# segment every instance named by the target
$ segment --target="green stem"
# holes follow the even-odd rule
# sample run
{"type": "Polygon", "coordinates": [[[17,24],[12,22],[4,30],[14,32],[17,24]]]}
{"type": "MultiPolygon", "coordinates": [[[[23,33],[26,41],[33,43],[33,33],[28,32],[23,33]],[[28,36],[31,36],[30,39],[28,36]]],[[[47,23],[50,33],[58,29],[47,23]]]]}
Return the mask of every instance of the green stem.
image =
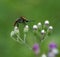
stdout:
{"type": "Polygon", "coordinates": [[[26,42],[26,33],[24,33],[24,42],[26,42]]]}
{"type": "Polygon", "coordinates": [[[42,43],[48,36],[48,32],[47,30],[46,34],[43,39],[41,39],[40,43],[42,43]]]}
{"type": "MultiPolygon", "coordinates": [[[[18,36],[20,35],[17,35],[18,39],[22,41],[21,42],[27,46],[31,51],[33,49],[21,39],[22,38],[18,36]]],[[[17,42],[18,42],[18,41],[17,40],[17,42]]],[[[19,41],[19,43],[20,43],[20,42],[19,41]]]]}

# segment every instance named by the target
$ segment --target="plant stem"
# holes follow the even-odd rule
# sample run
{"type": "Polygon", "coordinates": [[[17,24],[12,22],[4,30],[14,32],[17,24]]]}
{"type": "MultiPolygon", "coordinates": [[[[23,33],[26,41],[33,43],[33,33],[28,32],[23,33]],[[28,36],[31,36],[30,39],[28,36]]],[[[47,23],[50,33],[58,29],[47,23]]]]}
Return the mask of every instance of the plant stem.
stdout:
{"type": "MultiPolygon", "coordinates": [[[[18,39],[21,40],[22,43],[26,45],[26,47],[27,47],[31,50],[33,49],[27,44],[25,44],[27,43],[23,41],[19,35],[17,35],[18,39]]],[[[17,42],[18,42],[18,41],[17,40],[17,42]]],[[[19,42],[20,44],[20,41],[19,42]]]]}
{"type": "Polygon", "coordinates": [[[24,42],[26,42],[26,33],[24,33],[24,42]]]}

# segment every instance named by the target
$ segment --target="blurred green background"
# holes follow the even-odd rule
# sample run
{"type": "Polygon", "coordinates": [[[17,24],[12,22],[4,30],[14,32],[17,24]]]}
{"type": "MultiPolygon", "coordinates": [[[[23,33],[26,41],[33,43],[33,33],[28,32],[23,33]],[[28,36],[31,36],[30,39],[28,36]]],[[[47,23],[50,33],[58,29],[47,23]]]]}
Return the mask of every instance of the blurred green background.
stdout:
{"type": "MultiPolygon", "coordinates": [[[[18,44],[18,43],[11,39],[10,34],[10,33],[13,29],[13,24],[16,19],[17,18],[21,16],[24,16],[28,18],[28,19],[35,20],[34,23],[31,24],[37,24],[39,22],[45,23],[43,22],[48,19],[50,22],[50,23],[54,28],[52,35],[42,43],[41,48],[41,52],[43,53],[47,52],[48,44],[49,43],[51,42],[49,41],[53,41],[57,43],[59,51],[60,49],[60,0],[0,0],[0,57],[35,57],[34,53],[27,48],[23,45],[18,44]]],[[[59,55],[56,57],[60,57],[60,53],[59,55]]]]}

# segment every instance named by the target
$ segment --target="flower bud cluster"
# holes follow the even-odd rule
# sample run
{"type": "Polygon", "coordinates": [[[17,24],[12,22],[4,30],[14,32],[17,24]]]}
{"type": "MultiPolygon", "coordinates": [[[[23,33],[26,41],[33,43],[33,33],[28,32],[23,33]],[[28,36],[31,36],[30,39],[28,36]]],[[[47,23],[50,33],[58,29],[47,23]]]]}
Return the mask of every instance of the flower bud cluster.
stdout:
{"type": "Polygon", "coordinates": [[[37,25],[33,25],[33,30],[35,34],[35,36],[39,35],[40,39],[41,42],[43,40],[47,37],[45,36],[49,36],[51,33],[53,29],[52,25],[51,27],[50,24],[50,23],[47,19],[44,23],[44,24],[43,26],[41,22],[37,22],[39,23],[37,25]],[[40,36],[39,34],[40,32],[40,36]]]}
{"type": "MultiPolygon", "coordinates": [[[[29,45],[26,44],[27,42],[26,42],[27,36],[29,34],[29,31],[30,29],[29,29],[29,26],[27,25],[25,25],[22,32],[23,32],[23,38],[21,38],[19,34],[20,34],[19,29],[17,26],[14,27],[14,30],[13,30],[10,35],[11,37],[17,38],[18,40],[17,42],[21,43],[19,41],[20,41],[25,44],[26,46],[30,48],[34,51],[35,55],[39,55],[40,54],[40,45],[39,44],[41,44],[42,40],[43,40],[48,37],[47,36],[49,36],[51,33],[53,29],[53,26],[50,25],[50,22],[47,20],[44,22],[44,25],[42,25],[42,23],[40,22],[37,23],[37,24],[34,25],[34,24],[32,28],[34,28],[32,30],[33,30],[31,34],[33,35],[33,36],[29,35],[29,36],[31,36],[32,38],[37,37],[38,39],[37,40],[35,39],[36,40],[32,47],[29,46],[29,45]],[[39,42],[37,42],[38,40],[39,42]],[[27,34],[28,31],[28,34],[27,34]],[[33,32],[34,31],[34,33],[33,32]],[[33,37],[33,36],[35,36],[33,37]],[[39,37],[39,38],[38,37],[39,37]]],[[[55,43],[51,43],[49,44],[49,50],[47,56],[46,56],[46,54],[43,53],[41,56],[41,57],[47,57],[48,56],[48,57],[55,57],[59,53],[57,47],[55,43]]]]}

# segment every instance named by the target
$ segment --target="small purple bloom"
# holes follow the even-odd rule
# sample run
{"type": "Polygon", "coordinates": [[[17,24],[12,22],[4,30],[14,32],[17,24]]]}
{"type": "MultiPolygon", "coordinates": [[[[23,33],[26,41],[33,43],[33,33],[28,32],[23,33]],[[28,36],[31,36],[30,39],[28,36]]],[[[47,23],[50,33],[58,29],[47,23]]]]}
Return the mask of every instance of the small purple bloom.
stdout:
{"type": "Polygon", "coordinates": [[[36,55],[40,54],[39,53],[39,43],[38,45],[37,43],[33,45],[33,50],[36,55]]]}
{"type": "Polygon", "coordinates": [[[49,44],[49,48],[52,49],[56,48],[58,46],[56,44],[52,42],[52,43],[49,44]]]}

